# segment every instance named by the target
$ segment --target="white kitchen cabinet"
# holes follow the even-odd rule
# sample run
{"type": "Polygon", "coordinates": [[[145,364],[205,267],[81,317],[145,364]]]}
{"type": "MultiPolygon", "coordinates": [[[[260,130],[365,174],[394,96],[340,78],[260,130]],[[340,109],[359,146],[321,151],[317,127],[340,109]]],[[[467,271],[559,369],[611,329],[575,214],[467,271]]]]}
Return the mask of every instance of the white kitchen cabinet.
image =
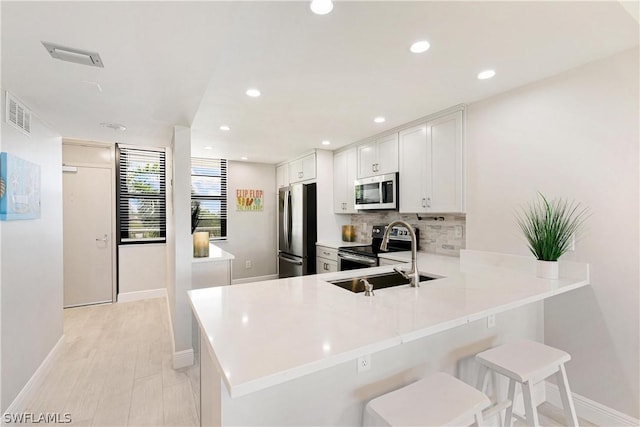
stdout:
{"type": "Polygon", "coordinates": [[[432,213],[464,212],[464,176],[463,111],[457,111],[450,114],[430,120],[423,124],[401,131],[399,135],[399,185],[400,213],[432,213]]]}
{"type": "Polygon", "coordinates": [[[316,272],[317,274],[333,272],[338,272],[338,260],[337,249],[316,245],[316,272]]]}
{"type": "Polygon", "coordinates": [[[334,173],[333,185],[334,193],[334,213],[348,214],[357,213],[355,208],[354,189],[354,182],[356,178],[357,158],[356,148],[352,148],[345,151],[339,152],[334,155],[333,173],[334,173]]]}
{"type": "Polygon", "coordinates": [[[285,187],[289,185],[289,165],[288,163],[276,167],[276,178],[277,188],[280,188],[285,187]]]}
{"type": "Polygon", "coordinates": [[[372,176],[398,172],[398,134],[395,133],[371,142],[357,146],[358,168],[357,178],[362,178],[372,176]]]}
{"type": "Polygon", "coordinates": [[[289,169],[289,182],[293,183],[310,180],[316,178],[316,153],[312,153],[306,156],[292,161],[288,163],[289,169]]]}

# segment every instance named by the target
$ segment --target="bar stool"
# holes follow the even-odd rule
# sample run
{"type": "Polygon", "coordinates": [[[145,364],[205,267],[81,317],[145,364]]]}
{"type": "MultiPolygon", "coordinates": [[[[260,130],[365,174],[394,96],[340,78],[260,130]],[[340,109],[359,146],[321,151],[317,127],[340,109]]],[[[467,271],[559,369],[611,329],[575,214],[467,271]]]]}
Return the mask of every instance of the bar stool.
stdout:
{"type": "Polygon", "coordinates": [[[502,345],[477,354],[476,359],[480,366],[477,388],[483,389],[485,378],[488,368],[509,378],[508,403],[505,419],[505,425],[511,426],[516,382],[520,383],[522,389],[527,426],[539,426],[537,410],[533,403],[532,395],[534,385],[555,374],[560,392],[566,421],[568,426],[578,426],[577,419],[564,364],[571,359],[569,353],[536,342],[523,340],[502,345]]]}
{"type": "Polygon", "coordinates": [[[363,425],[368,426],[454,426],[469,425],[475,423],[479,426],[483,425],[482,410],[491,405],[488,397],[483,393],[448,374],[438,372],[416,382],[371,400],[365,407],[363,425]]]}

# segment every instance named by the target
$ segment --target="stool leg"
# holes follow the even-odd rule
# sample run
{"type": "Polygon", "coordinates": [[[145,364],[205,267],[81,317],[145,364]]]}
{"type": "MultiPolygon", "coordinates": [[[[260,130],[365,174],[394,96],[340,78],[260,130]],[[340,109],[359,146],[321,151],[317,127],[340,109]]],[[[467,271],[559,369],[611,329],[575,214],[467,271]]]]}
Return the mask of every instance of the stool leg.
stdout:
{"type": "Polygon", "coordinates": [[[533,403],[533,384],[529,381],[522,384],[523,397],[524,403],[527,422],[527,425],[535,427],[539,426],[539,422],[538,418],[537,409],[533,403]]]}
{"type": "Polygon", "coordinates": [[[563,406],[567,426],[571,426],[574,427],[578,426],[578,423],[574,405],[571,394],[564,364],[561,364],[558,372],[556,373],[558,386],[559,388],[563,406]]]}
{"type": "MultiPolygon", "coordinates": [[[[498,375],[495,371],[491,371],[492,391],[494,404],[499,404],[501,396],[498,375]]],[[[501,410],[497,415],[498,425],[503,426],[504,424],[503,416],[505,411],[501,410]]]]}
{"type": "Polygon", "coordinates": [[[513,419],[513,408],[515,396],[515,380],[511,379],[509,381],[508,398],[511,402],[509,406],[507,407],[505,416],[504,425],[506,427],[511,427],[513,419]]]}
{"type": "Polygon", "coordinates": [[[487,366],[481,365],[480,364],[478,372],[477,385],[476,387],[479,391],[484,392],[484,387],[487,370],[487,366]]]}

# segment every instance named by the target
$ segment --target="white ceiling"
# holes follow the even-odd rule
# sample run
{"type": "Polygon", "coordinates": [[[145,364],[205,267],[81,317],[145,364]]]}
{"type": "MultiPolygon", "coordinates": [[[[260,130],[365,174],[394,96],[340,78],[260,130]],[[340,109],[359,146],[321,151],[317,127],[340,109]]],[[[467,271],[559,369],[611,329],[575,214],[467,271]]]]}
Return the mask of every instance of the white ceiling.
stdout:
{"type": "Polygon", "coordinates": [[[638,23],[627,10],[637,10],[637,1],[622,6],[617,2],[335,2],[333,13],[322,17],[312,14],[306,2],[2,2],[2,88],[13,93],[64,137],[145,145],[169,145],[174,124],[192,126],[193,154],[274,163],[320,146],[322,139],[331,140],[331,150],[456,104],[472,102],[638,45],[638,23]],[[52,59],[40,42],[47,41],[100,53],[105,68],[94,68],[52,59]],[[431,50],[419,55],[409,53],[408,46],[419,38],[431,42],[431,50]],[[481,82],[475,75],[486,68],[495,68],[497,76],[481,82]],[[102,121],[127,125],[126,133],[99,126],[102,121]],[[250,86],[262,90],[261,98],[248,98],[244,92],[250,86]],[[388,118],[384,124],[372,123],[378,114],[388,118]],[[218,129],[224,123],[232,128],[227,133],[218,129]]]}

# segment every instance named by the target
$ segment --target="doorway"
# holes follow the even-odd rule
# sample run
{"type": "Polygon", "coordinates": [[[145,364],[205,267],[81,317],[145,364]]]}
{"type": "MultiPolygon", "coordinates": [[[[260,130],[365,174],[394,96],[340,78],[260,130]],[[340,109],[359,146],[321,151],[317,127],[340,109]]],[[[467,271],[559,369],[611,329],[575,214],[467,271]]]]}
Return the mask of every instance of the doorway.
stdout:
{"type": "MultiPolygon", "coordinates": [[[[111,165],[103,166],[86,165],[69,166],[69,162],[65,160],[66,166],[63,167],[63,189],[64,293],[63,304],[65,308],[90,304],[109,303],[114,301],[114,252],[113,229],[114,210],[112,197],[114,184],[113,169],[111,165]]],[[[106,147],[66,147],[63,155],[70,151],[76,152],[81,148],[111,151],[106,147]]]]}

